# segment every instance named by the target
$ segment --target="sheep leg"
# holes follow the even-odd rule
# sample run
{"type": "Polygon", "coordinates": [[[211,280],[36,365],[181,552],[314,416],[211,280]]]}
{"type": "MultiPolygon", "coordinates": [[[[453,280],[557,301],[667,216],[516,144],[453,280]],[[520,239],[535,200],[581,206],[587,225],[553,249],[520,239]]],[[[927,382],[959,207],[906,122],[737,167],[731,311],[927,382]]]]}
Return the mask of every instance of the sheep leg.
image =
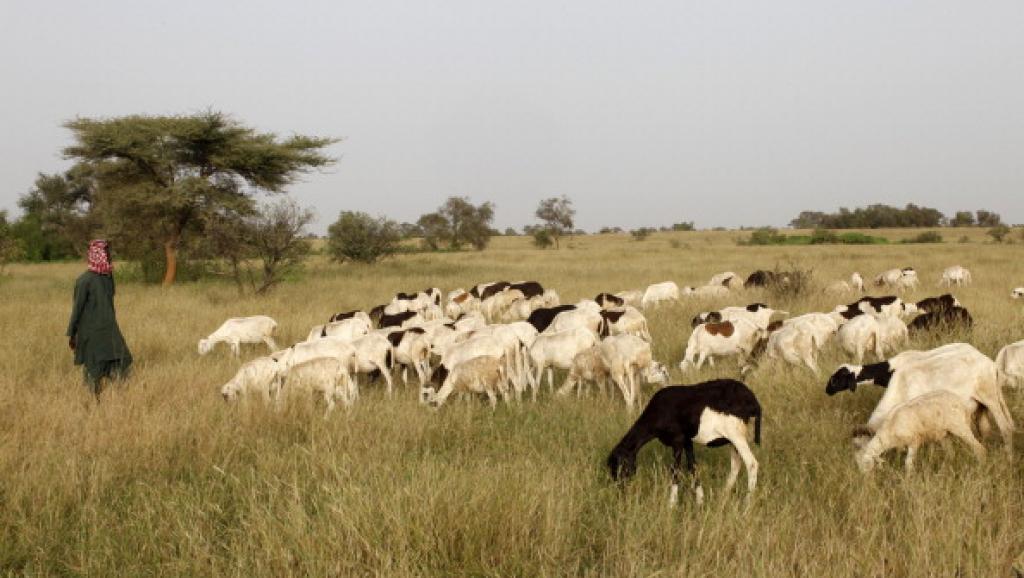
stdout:
{"type": "Polygon", "coordinates": [[[908,446],[907,451],[905,462],[905,470],[908,474],[913,471],[913,464],[918,448],[918,444],[913,444],[908,446]]]}
{"type": "Polygon", "coordinates": [[[231,341],[230,344],[231,350],[235,357],[240,357],[240,343],[237,341],[231,341]]]}
{"type": "Polygon", "coordinates": [[[747,473],[748,491],[748,495],[752,493],[756,487],[757,481],[758,463],[747,443],[745,436],[735,436],[729,438],[744,463],[747,473]]]}
{"type": "Polygon", "coordinates": [[[277,344],[273,338],[269,336],[263,337],[263,341],[268,347],[270,352],[274,352],[278,350],[277,344]]]}
{"type": "MultiPolygon", "coordinates": [[[[556,394],[560,396],[567,395],[570,391],[576,384],[576,379],[572,371],[570,371],[565,380],[562,386],[557,390],[556,394]]],[[[579,393],[582,388],[581,386],[577,391],[577,395],[579,398],[579,393]]]]}
{"type": "Polygon", "coordinates": [[[693,475],[695,466],[694,456],[692,442],[689,438],[684,438],[675,441],[673,445],[673,453],[674,459],[671,470],[672,480],[669,502],[669,507],[675,507],[678,503],[678,497],[679,485],[682,474],[682,460],[684,453],[687,460],[687,469],[691,476],[693,475]]]}
{"type": "MultiPolygon", "coordinates": [[[[698,354],[697,359],[695,366],[696,370],[700,370],[702,366],[706,359],[710,359],[707,353],[702,351],[698,354]]],[[[713,368],[713,359],[711,362],[713,368]]]]}
{"type": "Polygon", "coordinates": [[[548,380],[549,390],[554,391],[553,378],[553,367],[548,367],[547,370],[547,376],[548,380]]]}
{"type": "Polygon", "coordinates": [[[731,461],[729,474],[726,481],[725,488],[726,493],[730,492],[735,485],[739,474],[742,463],[742,460],[735,446],[730,445],[730,457],[731,461]]]}
{"type": "Polygon", "coordinates": [[[385,362],[380,362],[375,364],[377,368],[383,376],[386,383],[386,392],[388,396],[391,396],[393,392],[393,382],[390,370],[388,370],[385,362]]]}
{"type": "Polygon", "coordinates": [[[950,434],[964,442],[973,452],[978,460],[981,461],[985,459],[987,453],[985,448],[977,439],[974,435],[969,423],[965,423],[951,429],[950,434]]]}

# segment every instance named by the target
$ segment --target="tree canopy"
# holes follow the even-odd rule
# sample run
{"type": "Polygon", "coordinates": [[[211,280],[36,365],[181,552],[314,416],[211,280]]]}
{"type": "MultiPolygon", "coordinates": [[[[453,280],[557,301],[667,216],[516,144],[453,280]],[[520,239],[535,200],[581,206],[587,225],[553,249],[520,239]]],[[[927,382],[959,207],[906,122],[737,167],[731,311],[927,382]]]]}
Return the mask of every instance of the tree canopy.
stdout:
{"type": "Polygon", "coordinates": [[[546,224],[545,226],[557,249],[560,247],[560,237],[566,234],[571,234],[574,227],[574,221],[575,211],[569,198],[564,195],[560,197],[555,197],[542,200],[535,212],[535,216],[546,224]]]}
{"type": "Polygon", "coordinates": [[[74,143],[64,150],[65,157],[78,161],[78,170],[88,174],[92,184],[90,200],[95,206],[110,236],[120,240],[120,245],[142,250],[162,247],[165,259],[163,281],[166,286],[176,279],[178,248],[187,232],[200,232],[206,216],[219,211],[251,212],[255,202],[252,196],[255,192],[279,193],[308,171],[330,165],[334,160],[321,152],[336,139],[296,135],[282,139],[271,133],[261,133],[221,113],[212,111],[188,116],[151,116],[137,115],[104,119],[79,118],[64,124],[73,133],[74,143]]]}
{"type": "Polygon", "coordinates": [[[429,248],[435,250],[444,242],[451,249],[459,249],[465,244],[469,244],[479,251],[486,248],[492,234],[491,226],[494,216],[494,207],[492,203],[485,202],[477,206],[473,205],[467,197],[453,197],[448,198],[444,204],[435,212],[422,215],[417,223],[422,231],[424,244],[429,248]]]}

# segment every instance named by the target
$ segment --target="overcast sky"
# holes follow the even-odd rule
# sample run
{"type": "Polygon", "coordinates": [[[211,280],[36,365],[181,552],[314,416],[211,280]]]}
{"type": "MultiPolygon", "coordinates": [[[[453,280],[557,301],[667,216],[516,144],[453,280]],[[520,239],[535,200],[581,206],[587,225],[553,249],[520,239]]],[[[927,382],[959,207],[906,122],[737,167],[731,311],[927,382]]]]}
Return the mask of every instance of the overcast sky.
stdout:
{"type": "Polygon", "coordinates": [[[831,210],[876,202],[925,204],[944,210],[989,208],[1011,222],[1024,222],[1024,1],[1007,0],[981,2],[872,0],[721,0],[644,2],[448,0],[444,2],[375,0],[307,2],[103,0],[99,2],[0,0],[0,208],[12,208],[39,171],[53,172],[67,167],[59,152],[69,139],[60,122],[78,116],[185,113],[214,108],[267,131],[342,137],[332,151],[341,160],[327,172],[310,174],[292,193],[318,211],[320,232],[343,210],[361,210],[411,222],[453,194],[496,203],[496,226],[528,224],[539,199],[564,194],[575,202],[579,227],[642,226],[694,220],[699,227],[784,224],[802,209],[831,210]]]}

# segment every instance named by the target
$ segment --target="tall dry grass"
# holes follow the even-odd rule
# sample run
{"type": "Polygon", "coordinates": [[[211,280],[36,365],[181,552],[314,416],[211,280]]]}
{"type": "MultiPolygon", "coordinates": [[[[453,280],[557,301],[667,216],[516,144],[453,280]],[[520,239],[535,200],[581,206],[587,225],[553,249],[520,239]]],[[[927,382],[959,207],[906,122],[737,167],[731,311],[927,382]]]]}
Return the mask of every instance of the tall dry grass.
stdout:
{"type": "MultiPolygon", "coordinates": [[[[77,265],[14,266],[0,284],[0,536],[0,570],[11,575],[124,576],[561,576],[567,575],[804,576],[1007,576],[1024,562],[1024,496],[1020,454],[1010,463],[996,445],[983,465],[953,442],[923,451],[918,472],[908,476],[894,464],[867,478],[858,473],[851,458],[849,430],[864,420],[882,392],[868,388],[832,398],[823,395],[824,379],[795,368],[764,365],[747,378],[766,410],[759,487],[749,507],[740,494],[721,496],[728,452],[698,449],[700,472],[711,498],[700,508],[688,499],[675,511],[666,508],[669,453],[655,444],[641,454],[639,477],[621,489],[608,482],[603,459],[631,422],[619,399],[552,399],[489,411],[483,402],[455,402],[436,413],[419,405],[411,387],[386,400],[378,387],[367,386],[357,407],[324,420],[319,410],[298,403],[277,414],[256,404],[227,406],[217,389],[238,367],[225,351],[198,358],[195,342],[229,316],[264,313],[279,320],[283,342],[299,339],[331,312],[378,304],[398,290],[464,286],[490,279],[535,279],[558,290],[566,301],[669,279],[696,285],[720,270],[748,271],[791,261],[812,269],[822,284],[858,270],[868,276],[891,266],[915,265],[925,281],[919,297],[935,293],[934,282],[943,266],[959,263],[972,268],[976,285],[956,292],[978,321],[970,340],[991,356],[1004,343],[1024,338],[1020,303],[1009,300],[1009,289],[1024,284],[1023,248],[980,243],[854,247],[736,247],[736,233],[655,235],[642,243],[611,236],[576,238],[560,251],[534,251],[526,239],[499,239],[487,252],[406,256],[373,268],[314,262],[302,280],[285,285],[267,299],[238,298],[228,285],[202,284],[164,289],[122,283],[117,299],[120,324],[138,360],[132,380],[107,392],[97,407],[86,394],[63,337],[77,265]]],[[[689,320],[699,309],[765,299],[757,292],[711,303],[686,302],[650,313],[656,357],[672,364],[676,383],[737,374],[734,363],[682,377],[674,370],[689,332],[689,320]]],[[[818,295],[772,304],[796,313],[830,309],[838,300],[818,295]]],[[[1008,400],[1017,420],[1024,420],[1023,396],[1010,390],[1008,400]]],[[[830,348],[821,359],[826,373],[844,360],[830,348]]],[[[245,358],[262,352],[248,347],[245,358]]]]}

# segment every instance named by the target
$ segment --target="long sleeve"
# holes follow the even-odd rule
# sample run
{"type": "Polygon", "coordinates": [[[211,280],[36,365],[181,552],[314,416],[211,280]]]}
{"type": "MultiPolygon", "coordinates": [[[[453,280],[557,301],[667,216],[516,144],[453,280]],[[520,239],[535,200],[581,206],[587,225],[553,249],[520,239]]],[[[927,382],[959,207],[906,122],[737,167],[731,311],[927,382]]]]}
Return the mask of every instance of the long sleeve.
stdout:
{"type": "Polygon", "coordinates": [[[76,283],[74,291],[73,306],[66,336],[70,337],[75,336],[78,331],[78,327],[81,316],[86,304],[88,295],[88,285],[80,278],[76,283]]]}

